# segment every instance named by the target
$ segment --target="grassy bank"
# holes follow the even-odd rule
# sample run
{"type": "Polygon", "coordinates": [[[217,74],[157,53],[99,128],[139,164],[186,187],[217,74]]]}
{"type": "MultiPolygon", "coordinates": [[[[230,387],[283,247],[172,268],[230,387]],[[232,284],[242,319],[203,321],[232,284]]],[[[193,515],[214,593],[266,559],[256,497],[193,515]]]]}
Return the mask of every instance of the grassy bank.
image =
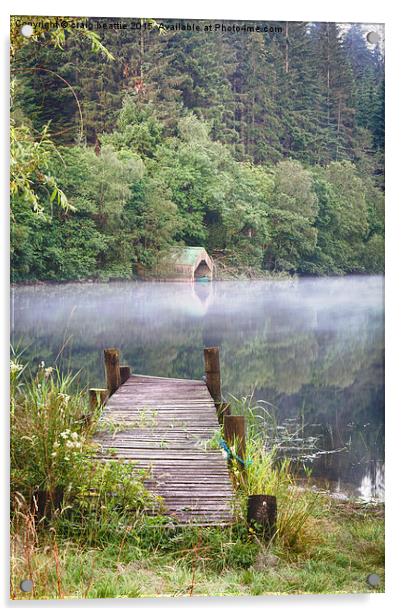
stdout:
{"type": "MultiPolygon", "coordinates": [[[[252,461],[245,481],[240,481],[238,472],[233,468],[233,480],[237,490],[236,524],[225,528],[176,527],[163,514],[163,504],[146,490],[143,484],[144,476],[129,465],[115,461],[105,464],[96,461],[91,440],[99,418],[89,419],[85,393],[77,390],[74,380],[44,366],[28,377],[20,359],[12,363],[11,400],[12,475],[11,564],[11,597],[15,599],[137,597],[209,595],[256,595],[274,593],[337,593],[383,591],[384,567],[384,529],[383,508],[378,506],[336,502],[326,494],[297,486],[287,460],[277,461],[274,450],[267,453],[251,421],[248,425],[247,454],[252,461]],[[263,492],[276,495],[278,505],[277,535],[270,543],[265,542],[246,525],[246,495],[263,492]],[[365,579],[371,573],[380,574],[381,584],[373,590],[368,587],[365,579]],[[33,591],[26,593],[20,591],[20,581],[33,580],[33,591]],[[150,508],[155,515],[147,515],[150,508]]],[[[217,438],[206,446],[216,447],[217,438]]]]}
{"type": "Polygon", "coordinates": [[[311,516],[308,526],[308,538],[295,549],[285,548],[279,543],[269,550],[247,535],[245,528],[191,530],[170,532],[140,527],[128,532],[125,539],[93,547],[80,542],[64,540],[51,532],[39,534],[34,544],[29,547],[24,541],[24,533],[13,536],[13,556],[11,582],[11,596],[16,599],[37,598],[84,598],[181,596],[202,595],[261,595],[273,593],[349,593],[384,592],[384,525],[382,508],[374,507],[365,509],[355,505],[330,503],[323,514],[311,516]],[[380,575],[382,581],[379,587],[370,590],[365,579],[372,572],[380,575]],[[21,580],[34,578],[34,592],[25,594],[18,588],[21,580]]]}

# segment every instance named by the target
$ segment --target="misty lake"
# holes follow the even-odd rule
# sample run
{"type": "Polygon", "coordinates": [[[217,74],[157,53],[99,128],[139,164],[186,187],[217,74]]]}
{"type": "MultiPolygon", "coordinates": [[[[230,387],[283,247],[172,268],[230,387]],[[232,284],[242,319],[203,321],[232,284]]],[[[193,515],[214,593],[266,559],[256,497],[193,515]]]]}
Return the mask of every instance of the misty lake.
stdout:
{"type": "Polygon", "coordinates": [[[74,371],[81,369],[82,385],[104,386],[102,348],[113,346],[121,349],[123,363],[129,363],[137,373],[186,378],[201,378],[203,374],[203,346],[220,346],[223,395],[241,397],[251,394],[273,415],[280,430],[315,441],[310,451],[303,452],[302,460],[312,469],[313,482],[340,495],[352,494],[364,498],[384,499],[384,279],[380,276],[351,276],[340,278],[303,278],[292,281],[237,281],[205,283],[171,283],[141,282],[81,283],[21,286],[13,288],[12,327],[13,346],[34,366],[43,360],[48,367],[57,364],[74,371]]]}

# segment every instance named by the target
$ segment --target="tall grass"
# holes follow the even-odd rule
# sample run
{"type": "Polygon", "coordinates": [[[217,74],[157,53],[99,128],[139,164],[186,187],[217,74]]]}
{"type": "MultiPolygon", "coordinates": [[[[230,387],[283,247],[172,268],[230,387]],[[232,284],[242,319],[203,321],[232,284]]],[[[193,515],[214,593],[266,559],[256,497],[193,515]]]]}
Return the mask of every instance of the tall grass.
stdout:
{"type": "MultiPolygon", "coordinates": [[[[234,414],[244,414],[247,420],[246,451],[246,473],[242,473],[237,466],[237,476],[242,477],[238,483],[240,490],[246,496],[257,494],[265,494],[275,496],[277,500],[277,513],[276,540],[285,548],[296,548],[310,539],[310,523],[313,517],[319,513],[323,514],[326,508],[326,499],[320,494],[306,487],[301,489],[296,483],[292,460],[279,456],[280,444],[276,437],[273,445],[268,447],[263,428],[267,424],[271,430],[275,425],[275,420],[264,408],[253,402],[252,395],[238,399],[233,397],[231,406],[234,414]]],[[[310,478],[310,471],[304,468],[304,473],[310,478]]],[[[244,508],[247,502],[244,498],[244,508]]]]}
{"type": "Polygon", "coordinates": [[[90,427],[87,418],[88,409],[84,392],[80,392],[75,386],[75,376],[61,374],[57,369],[40,365],[35,374],[28,374],[24,366],[16,361],[11,361],[11,490],[20,492],[27,497],[38,491],[45,491],[54,496],[57,486],[65,487],[73,480],[74,470],[82,464],[82,458],[87,452],[87,442],[90,432],[90,427]]]}

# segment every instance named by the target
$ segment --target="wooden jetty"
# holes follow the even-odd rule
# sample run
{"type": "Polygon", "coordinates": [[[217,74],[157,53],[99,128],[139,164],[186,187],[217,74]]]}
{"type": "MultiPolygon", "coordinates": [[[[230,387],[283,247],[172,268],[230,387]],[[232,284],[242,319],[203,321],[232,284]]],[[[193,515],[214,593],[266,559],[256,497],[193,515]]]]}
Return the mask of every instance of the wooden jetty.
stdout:
{"type": "Polygon", "coordinates": [[[151,491],[163,497],[166,514],[173,517],[178,523],[189,523],[208,526],[229,524],[233,522],[233,489],[227,463],[220,448],[210,449],[207,444],[219,432],[219,425],[224,415],[229,415],[229,407],[221,402],[219,355],[217,348],[204,349],[206,381],[132,374],[129,367],[119,365],[119,352],[115,349],[105,349],[105,359],[107,390],[89,390],[92,408],[97,403],[104,403],[102,418],[111,425],[111,430],[97,433],[95,439],[100,445],[99,456],[103,459],[121,459],[135,463],[138,468],[150,469],[150,477],[146,484],[151,491]],[[113,424],[117,429],[113,433],[113,424]]]}

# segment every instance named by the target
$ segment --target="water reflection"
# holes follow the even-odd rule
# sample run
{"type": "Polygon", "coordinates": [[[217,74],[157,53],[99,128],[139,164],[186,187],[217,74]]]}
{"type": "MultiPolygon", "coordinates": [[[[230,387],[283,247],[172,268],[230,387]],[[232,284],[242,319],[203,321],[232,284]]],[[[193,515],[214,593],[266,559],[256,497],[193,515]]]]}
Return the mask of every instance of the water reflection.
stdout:
{"type": "Polygon", "coordinates": [[[42,360],[51,366],[58,356],[64,367],[82,370],[82,379],[94,386],[103,385],[102,348],[115,345],[122,350],[123,360],[142,373],[198,378],[203,374],[202,347],[212,345],[220,345],[224,391],[240,397],[254,391],[255,398],[268,401],[274,408],[279,422],[289,418],[302,419],[306,435],[319,434],[322,449],[343,451],[310,460],[316,481],[328,481],[333,489],[350,491],[364,497],[383,498],[384,417],[383,352],[383,279],[379,277],[349,277],[326,279],[302,279],[296,282],[216,282],[207,284],[126,282],[122,283],[45,285],[18,287],[13,290],[13,344],[27,349],[27,354],[35,364],[42,360]]]}

